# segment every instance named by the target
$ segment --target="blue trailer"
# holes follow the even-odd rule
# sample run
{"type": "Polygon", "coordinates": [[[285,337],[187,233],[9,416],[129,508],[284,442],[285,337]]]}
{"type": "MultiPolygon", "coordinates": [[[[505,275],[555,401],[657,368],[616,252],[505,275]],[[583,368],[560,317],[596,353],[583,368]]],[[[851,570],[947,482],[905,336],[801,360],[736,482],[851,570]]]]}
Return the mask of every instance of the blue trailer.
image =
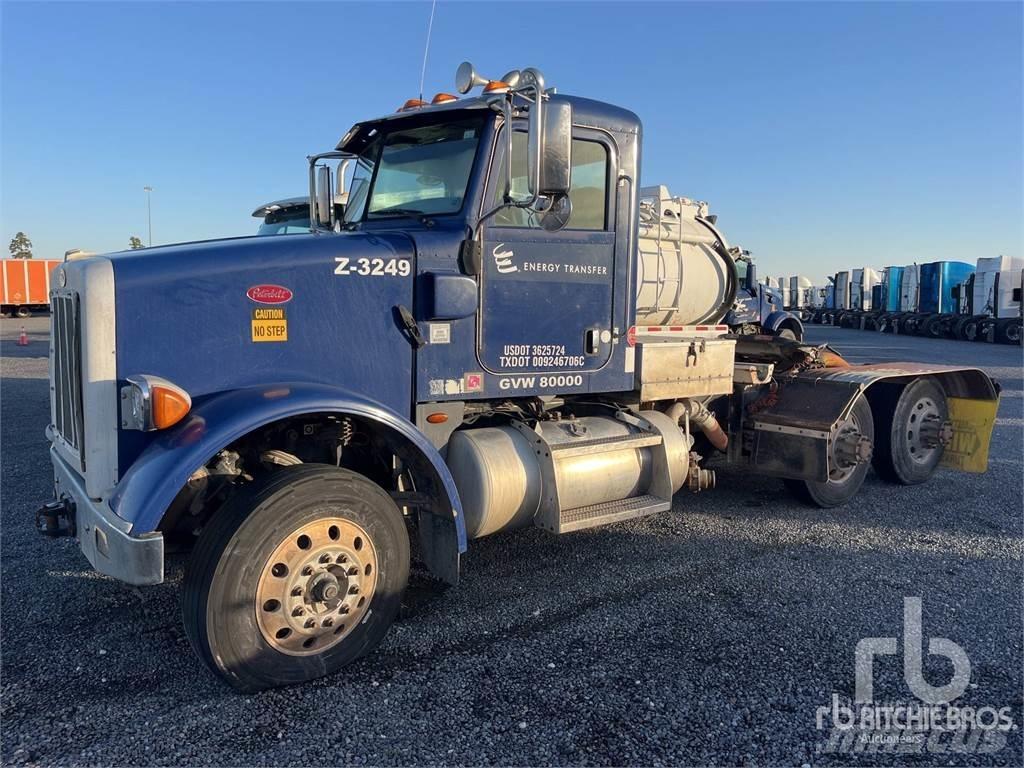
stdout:
{"type": "Polygon", "coordinates": [[[332,151],[310,157],[310,232],[190,243],[71,260],[57,268],[52,295],[50,443],[56,496],[36,513],[42,533],[72,536],[97,571],[132,584],[159,584],[167,546],[192,550],[182,588],[182,613],[188,640],[209,668],[240,690],[252,691],[328,675],[376,648],[395,618],[408,577],[412,547],[436,578],[455,584],[470,540],[530,525],[558,535],[671,509],[676,491],[713,489],[716,465],[781,479],[800,499],[825,508],[851,501],[870,467],[897,485],[925,482],[940,465],[983,472],[999,390],[980,369],[902,363],[851,367],[831,350],[784,339],[731,335],[721,322],[738,290],[733,258],[714,221],[700,210],[684,228],[670,226],[682,203],[661,196],[658,209],[642,213],[637,189],[643,132],[636,114],[611,104],[553,92],[537,69],[516,70],[489,81],[464,63],[457,76],[460,94],[483,85],[478,96],[438,95],[352,126],[332,151]],[[660,258],[692,246],[697,282],[682,292],[660,258]],[[355,166],[348,202],[339,216],[332,169],[338,159],[355,166]]]}

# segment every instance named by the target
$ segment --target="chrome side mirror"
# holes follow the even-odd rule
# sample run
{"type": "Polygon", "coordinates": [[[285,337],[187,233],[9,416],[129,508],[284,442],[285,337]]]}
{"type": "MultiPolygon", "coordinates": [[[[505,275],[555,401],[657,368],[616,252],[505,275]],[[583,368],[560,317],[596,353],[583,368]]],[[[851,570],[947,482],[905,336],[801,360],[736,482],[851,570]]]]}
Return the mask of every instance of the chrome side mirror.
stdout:
{"type": "Polygon", "coordinates": [[[322,165],[317,168],[315,224],[321,227],[333,228],[334,214],[334,192],[331,167],[322,165]]]}

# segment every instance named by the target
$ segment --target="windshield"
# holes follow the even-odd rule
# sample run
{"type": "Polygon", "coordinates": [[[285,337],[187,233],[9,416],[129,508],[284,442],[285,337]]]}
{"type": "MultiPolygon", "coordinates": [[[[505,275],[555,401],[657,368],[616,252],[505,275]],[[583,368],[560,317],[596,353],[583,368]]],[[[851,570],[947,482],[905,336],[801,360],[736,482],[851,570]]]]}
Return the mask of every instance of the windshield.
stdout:
{"type": "Polygon", "coordinates": [[[461,210],[485,117],[474,116],[466,119],[385,133],[365,150],[356,168],[346,221],[353,221],[363,218],[376,219],[394,216],[451,214],[461,210]]]}
{"type": "Polygon", "coordinates": [[[274,212],[267,215],[257,231],[257,235],[274,235],[296,233],[308,233],[310,229],[309,205],[298,208],[274,212]]]}

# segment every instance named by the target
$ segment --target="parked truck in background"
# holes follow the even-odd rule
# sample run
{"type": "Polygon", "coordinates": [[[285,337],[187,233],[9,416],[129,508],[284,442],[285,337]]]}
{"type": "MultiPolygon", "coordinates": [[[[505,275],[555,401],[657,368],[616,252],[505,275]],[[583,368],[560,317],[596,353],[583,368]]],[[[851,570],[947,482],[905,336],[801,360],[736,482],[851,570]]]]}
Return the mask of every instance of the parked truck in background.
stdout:
{"type": "Polygon", "coordinates": [[[754,335],[731,335],[722,321],[739,286],[730,247],[709,215],[682,216],[683,200],[659,191],[645,211],[638,187],[643,132],[637,115],[613,104],[553,92],[535,68],[488,80],[463,63],[457,77],[460,94],[482,85],[481,95],[407,101],[399,111],[355,124],[332,151],[310,157],[310,234],[185,243],[64,263],[52,294],[51,452],[57,497],[37,511],[42,532],[72,535],[98,571],[136,585],[162,582],[166,541],[192,550],[181,592],[187,638],[208,667],[240,690],[254,690],[317,678],[373,650],[395,618],[409,574],[411,535],[425,565],[438,579],[455,584],[469,540],[530,525],[560,535],[671,509],[675,492],[713,489],[716,469],[781,478],[797,497],[824,508],[852,500],[871,467],[894,484],[924,483],[940,465],[983,472],[999,393],[994,381],[978,368],[899,363],[853,367],[828,348],[754,335]],[[349,158],[355,167],[349,203],[338,220],[330,162],[349,158]]]}
{"type": "Polygon", "coordinates": [[[789,340],[802,341],[804,334],[803,322],[797,314],[786,309],[783,294],[777,287],[777,279],[768,277],[764,283],[757,279],[756,266],[750,252],[734,246],[731,250],[735,260],[737,271],[738,288],[734,303],[722,320],[735,335],[766,335],[789,340]]]}
{"type": "Polygon", "coordinates": [[[310,225],[309,200],[308,195],[304,197],[287,198],[264,204],[253,211],[252,216],[261,220],[256,235],[271,235],[302,233],[309,233],[310,225]]]}
{"type": "Polygon", "coordinates": [[[49,298],[51,275],[60,261],[55,260],[7,258],[0,260],[0,314],[7,316],[14,315],[20,318],[30,317],[35,311],[44,312],[49,310],[49,298]]]}
{"type": "Polygon", "coordinates": [[[978,259],[974,273],[958,286],[958,303],[960,316],[953,325],[953,335],[961,339],[1016,344],[1021,344],[1021,288],[1024,281],[1024,259],[1003,256],[978,259]]]}

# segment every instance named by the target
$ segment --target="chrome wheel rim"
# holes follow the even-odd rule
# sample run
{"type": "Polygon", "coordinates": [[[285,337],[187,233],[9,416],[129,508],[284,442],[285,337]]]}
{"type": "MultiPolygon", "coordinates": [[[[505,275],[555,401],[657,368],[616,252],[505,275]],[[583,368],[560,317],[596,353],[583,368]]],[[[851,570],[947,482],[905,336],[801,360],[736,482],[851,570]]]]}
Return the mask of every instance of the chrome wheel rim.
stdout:
{"type": "Polygon", "coordinates": [[[279,543],[264,565],[256,590],[255,607],[257,622],[263,639],[276,650],[289,655],[302,656],[319,654],[340,643],[364,617],[371,603],[377,582],[378,560],[372,541],[364,529],[350,520],[332,517],[320,519],[295,529],[279,543]]]}
{"type": "Polygon", "coordinates": [[[911,409],[905,429],[905,436],[910,460],[917,464],[927,464],[941,447],[941,435],[943,424],[942,414],[936,402],[931,397],[923,397],[916,402],[911,409]]]}

